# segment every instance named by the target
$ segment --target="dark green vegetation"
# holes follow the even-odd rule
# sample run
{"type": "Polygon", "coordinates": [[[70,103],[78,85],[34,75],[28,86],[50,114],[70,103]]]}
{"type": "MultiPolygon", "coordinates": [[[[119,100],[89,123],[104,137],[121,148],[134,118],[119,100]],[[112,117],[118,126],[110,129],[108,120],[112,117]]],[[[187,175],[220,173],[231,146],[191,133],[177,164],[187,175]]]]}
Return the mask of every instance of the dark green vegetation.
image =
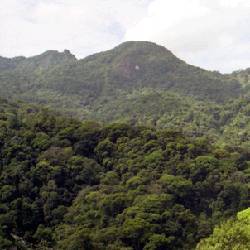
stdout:
{"type": "MultiPolygon", "coordinates": [[[[244,92],[241,85],[236,77],[223,75],[217,72],[211,72],[189,65],[177,58],[169,51],[165,48],[149,42],[127,42],[112,50],[100,53],[86,58],[82,60],[76,60],[74,56],[68,51],[61,53],[54,51],[48,51],[41,55],[30,58],[26,58],[20,57],[12,59],[0,58],[0,79],[1,95],[8,97],[12,97],[31,102],[47,104],[55,108],[63,108],[72,113],[73,111],[78,115],[85,118],[94,117],[101,120],[110,119],[103,114],[95,116],[96,111],[108,107],[119,100],[126,102],[131,96],[140,102],[142,98],[150,103],[151,99],[144,96],[143,89],[163,92],[163,94],[170,92],[178,93],[181,97],[186,96],[194,97],[193,104],[196,105],[196,100],[207,101],[221,103],[233,98],[239,97],[244,92]]],[[[116,116],[120,118],[125,116],[117,111],[116,116]]],[[[131,116],[131,110],[124,113],[131,116]]],[[[178,95],[174,101],[178,103],[178,95]]],[[[149,111],[153,112],[148,105],[144,105],[149,107],[149,111]]],[[[170,102],[173,98],[174,97],[170,97],[170,102]]],[[[138,115],[142,116],[139,111],[138,115]]]]}
{"type": "Polygon", "coordinates": [[[11,59],[0,58],[0,79],[1,95],[5,97],[48,106],[52,108],[81,119],[90,120],[95,120],[102,123],[119,122],[125,122],[131,124],[154,126],[161,128],[177,128],[189,133],[201,133],[208,132],[216,137],[233,139],[239,142],[249,140],[249,118],[250,102],[248,74],[249,70],[239,71],[229,75],[223,75],[217,72],[211,72],[189,65],[175,57],[170,51],[153,43],[145,42],[127,42],[111,50],[103,52],[78,61],[68,50],[61,53],[54,51],[48,51],[41,55],[29,58],[19,57],[11,59]]]}
{"type": "Polygon", "coordinates": [[[15,245],[19,249],[106,250],[185,250],[193,249],[206,250],[245,250],[250,242],[249,229],[249,206],[250,150],[250,97],[249,70],[238,71],[228,75],[207,71],[187,64],[177,58],[165,48],[149,42],[127,42],[114,49],[78,60],[68,52],[48,51],[41,55],[29,58],[21,57],[10,59],[0,57],[0,80],[1,96],[6,99],[0,99],[0,249],[10,250],[15,245]],[[52,111],[45,106],[57,111],[52,111]]]}
{"type": "Polygon", "coordinates": [[[179,132],[118,124],[102,127],[96,123],[90,122],[83,123],[57,115],[45,110],[21,104],[11,104],[1,101],[0,108],[0,153],[1,157],[0,194],[0,221],[1,225],[0,238],[1,249],[5,249],[14,244],[25,249],[29,247],[33,249],[50,247],[61,249],[192,249],[200,239],[209,235],[215,225],[249,206],[249,168],[250,154],[248,150],[228,146],[220,147],[212,145],[206,137],[188,137],[179,132]]]}

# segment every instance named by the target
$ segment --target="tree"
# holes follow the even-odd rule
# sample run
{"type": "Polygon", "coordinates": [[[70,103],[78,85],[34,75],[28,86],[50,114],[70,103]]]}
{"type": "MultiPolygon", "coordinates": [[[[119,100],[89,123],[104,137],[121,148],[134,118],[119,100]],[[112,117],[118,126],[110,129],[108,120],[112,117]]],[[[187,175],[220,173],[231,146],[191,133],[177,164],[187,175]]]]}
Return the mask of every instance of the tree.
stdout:
{"type": "Polygon", "coordinates": [[[238,213],[236,219],[231,219],[227,221],[219,226],[215,227],[212,235],[206,239],[201,240],[201,242],[197,245],[196,250],[250,250],[250,208],[247,209],[242,211],[238,213]]]}

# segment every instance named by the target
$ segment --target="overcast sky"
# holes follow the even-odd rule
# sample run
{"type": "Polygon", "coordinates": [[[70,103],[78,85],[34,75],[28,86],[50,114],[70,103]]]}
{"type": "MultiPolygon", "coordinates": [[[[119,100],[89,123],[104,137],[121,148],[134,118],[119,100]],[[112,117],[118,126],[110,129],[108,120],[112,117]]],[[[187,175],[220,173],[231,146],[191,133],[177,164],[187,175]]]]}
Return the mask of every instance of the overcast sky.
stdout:
{"type": "Polygon", "coordinates": [[[109,49],[124,41],[131,40],[145,40],[152,41],[165,46],[182,59],[191,64],[197,65],[207,69],[217,70],[224,72],[250,67],[250,0],[1,0],[0,13],[0,55],[10,57],[21,55],[29,56],[41,53],[49,49],[63,50],[68,49],[79,58],[104,50],[109,49]]]}

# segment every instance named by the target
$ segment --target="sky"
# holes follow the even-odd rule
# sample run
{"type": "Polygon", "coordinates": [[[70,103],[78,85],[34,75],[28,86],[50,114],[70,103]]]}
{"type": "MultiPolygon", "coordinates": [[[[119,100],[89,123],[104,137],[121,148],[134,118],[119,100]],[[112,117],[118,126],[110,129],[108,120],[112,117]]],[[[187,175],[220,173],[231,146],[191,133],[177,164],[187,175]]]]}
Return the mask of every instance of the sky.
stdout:
{"type": "Polygon", "coordinates": [[[7,57],[12,57],[21,55],[30,56],[38,54],[51,49],[62,51],[68,49],[79,58],[101,51],[110,49],[125,41],[151,41],[164,46],[170,50],[176,55],[190,64],[196,65],[209,70],[216,70],[225,73],[250,67],[250,0],[1,0],[0,15],[0,55],[7,57]]]}

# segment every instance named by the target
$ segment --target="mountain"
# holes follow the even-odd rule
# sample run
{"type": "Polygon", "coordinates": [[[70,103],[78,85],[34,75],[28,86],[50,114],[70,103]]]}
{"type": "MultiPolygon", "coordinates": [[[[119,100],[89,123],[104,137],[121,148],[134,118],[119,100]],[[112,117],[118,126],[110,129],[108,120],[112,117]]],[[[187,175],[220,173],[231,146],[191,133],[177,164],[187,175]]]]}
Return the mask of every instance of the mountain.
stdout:
{"type": "Polygon", "coordinates": [[[106,64],[106,69],[104,71],[106,83],[110,84],[115,88],[126,89],[147,87],[157,89],[171,90],[178,93],[195,97],[198,99],[204,99],[215,101],[222,102],[227,98],[235,97],[239,95],[240,91],[240,87],[236,81],[232,81],[219,73],[206,71],[196,67],[187,64],[176,57],[168,50],[165,48],[149,42],[126,42],[110,51],[102,53],[89,57],[84,60],[80,61],[80,65],[91,65],[96,73],[99,67],[100,69],[102,64],[106,64]]]}
{"type": "Polygon", "coordinates": [[[50,50],[40,55],[31,57],[24,60],[19,64],[18,64],[16,69],[20,71],[29,72],[43,71],[48,70],[52,67],[54,67],[68,63],[76,61],[75,55],[74,57],[69,50],[65,50],[64,52],[59,52],[55,50],[50,50]]]}
{"type": "Polygon", "coordinates": [[[1,58],[0,62],[0,85],[2,90],[1,94],[8,97],[13,96],[17,98],[32,102],[50,103],[53,107],[62,106],[72,109],[80,108],[88,110],[88,105],[93,105],[100,100],[105,99],[112,99],[121,92],[129,92],[143,88],[149,88],[167,91],[171,91],[179,94],[192,97],[198,100],[206,100],[221,103],[229,99],[238,97],[242,92],[240,83],[235,79],[221,74],[217,72],[211,72],[187,64],[173,55],[170,51],[163,47],[150,42],[126,42],[111,50],[93,55],[81,60],[77,60],[68,50],[61,53],[54,51],[48,51],[41,55],[29,58],[11,59],[1,58]]]}
{"type": "Polygon", "coordinates": [[[8,99],[0,99],[0,249],[7,250],[15,249],[106,250],[154,250],[169,249],[173,250],[194,249],[207,249],[215,243],[231,246],[227,241],[229,235],[244,247],[250,240],[247,230],[249,226],[249,206],[250,150],[250,97],[248,89],[248,70],[226,75],[201,69],[187,64],[176,57],[168,49],[149,42],[126,42],[111,50],[93,55],[81,60],[76,59],[70,52],[48,51],[40,55],[28,58],[18,57],[11,59],[0,57],[0,95],[8,99]],[[236,213],[245,220],[235,220],[236,213]],[[231,226],[233,231],[228,233],[231,226]]]}
{"type": "Polygon", "coordinates": [[[27,72],[31,72],[33,73],[38,70],[47,70],[51,67],[61,65],[65,63],[76,61],[76,60],[75,56],[70,53],[70,51],[66,50],[63,52],[59,52],[55,50],[49,50],[40,55],[27,58],[23,57],[16,57],[11,59],[2,57],[0,57],[0,70],[3,71],[7,71],[11,70],[22,71],[23,73],[27,72]]]}
{"type": "Polygon", "coordinates": [[[248,70],[235,72],[233,74],[223,75],[217,72],[213,72],[189,65],[175,56],[166,48],[150,42],[126,42],[111,50],[103,52],[78,60],[67,49],[63,52],[53,51],[48,51],[40,55],[28,58],[20,57],[9,59],[0,57],[0,79],[1,95],[10,99],[17,99],[36,104],[41,104],[78,118],[85,120],[96,120],[103,123],[116,122],[126,122],[132,124],[155,126],[161,128],[178,128],[185,132],[192,133],[208,133],[227,138],[239,142],[250,136],[248,130],[250,123],[248,117],[249,111],[249,100],[247,89],[247,75],[248,70]],[[238,128],[237,137],[231,135],[237,133],[232,131],[238,128]]]}

